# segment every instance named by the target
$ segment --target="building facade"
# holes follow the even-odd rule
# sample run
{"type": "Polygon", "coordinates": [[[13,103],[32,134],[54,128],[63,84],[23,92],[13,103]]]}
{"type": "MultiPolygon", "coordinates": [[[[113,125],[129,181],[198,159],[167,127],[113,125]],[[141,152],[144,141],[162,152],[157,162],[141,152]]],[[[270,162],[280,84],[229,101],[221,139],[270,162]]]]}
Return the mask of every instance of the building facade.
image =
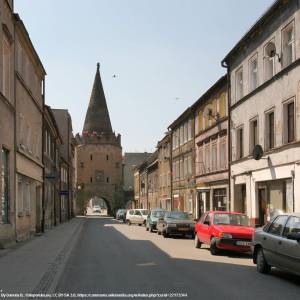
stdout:
{"type": "Polygon", "coordinates": [[[159,200],[159,189],[158,162],[158,154],[156,150],[152,155],[152,156],[148,158],[147,162],[147,166],[146,170],[147,174],[147,181],[148,181],[147,185],[148,199],[148,203],[147,208],[150,209],[161,207],[161,204],[159,200]]]}
{"type": "Polygon", "coordinates": [[[98,197],[103,199],[107,206],[109,214],[123,203],[123,184],[121,134],[116,135],[113,131],[111,124],[105,96],[100,76],[99,65],[98,63],[94,83],[89,105],[86,116],[82,135],[76,134],[77,145],[76,150],[77,164],[77,186],[80,190],[80,194],[85,198],[89,198],[98,197]]]}
{"type": "Polygon", "coordinates": [[[229,199],[229,183],[227,155],[228,151],[228,125],[227,102],[227,76],[223,76],[205,93],[199,99],[193,106],[193,111],[195,111],[195,173],[197,189],[196,208],[196,218],[199,218],[205,211],[214,210],[230,210],[229,199]]]}
{"type": "Polygon", "coordinates": [[[171,210],[171,134],[167,133],[162,140],[158,142],[157,148],[158,156],[158,168],[159,188],[158,195],[160,207],[167,210],[171,210]]]}
{"type": "Polygon", "coordinates": [[[231,158],[231,186],[232,210],[246,212],[255,224],[265,224],[273,215],[282,211],[287,212],[300,211],[299,191],[296,187],[300,185],[300,127],[300,38],[299,31],[300,19],[299,0],[276,1],[229,53],[223,61],[223,66],[227,66],[230,79],[230,96],[231,158]]]}
{"type": "Polygon", "coordinates": [[[172,209],[175,210],[184,211],[194,215],[195,213],[195,203],[196,195],[194,171],[195,171],[195,159],[194,124],[194,116],[191,108],[188,108],[168,127],[171,132],[172,148],[171,156],[172,162],[172,209]]]}
{"type": "Polygon", "coordinates": [[[13,6],[13,0],[9,1],[0,1],[0,22],[1,26],[0,35],[0,54],[1,58],[0,63],[0,146],[0,196],[0,248],[4,247],[14,242],[15,238],[15,178],[14,174],[15,166],[15,145],[14,141],[15,121],[15,101],[14,78],[14,50],[15,46],[14,39],[13,6]]]}
{"type": "Polygon", "coordinates": [[[44,95],[44,81],[46,73],[40,60],[32,44],[27,31],[22,21],[16,13],[14,16],[15,26],[15,55],[16,59],[15,64],[16,118],[16,200],[16,230],[17,240],[25,239],[34,233],[41,232],[43,225],[45,216],[45,212],[42,199],[43,195],[43,152],[42,148],[43,140],[43,117],[44,95]]]}
{"type": "Polygon", "coordinates": [[[59,131],[55,118],[51,109],[49,106],[45,105],[44,110],[44,124],[43,128],[44,132],[43,160],[44,164],[44,209],[45,210],[44,225],[45,229],[48,229],[59,224],[60,220],[61,211],[60,210],[60,154],[59,149],[63,142],[61,137],[59,131]]]}
{"type": "Polygon", "coordinates": [[[74,188],[73,184],[75,175],[74,166],[75,153],[74,140],[71,115],[69,114],[68,110],[64,109],[52,109],[52,111],[59,129],[60,134],[62,138],[63,142],[59,147],[60,167],[60,192],[59,190],[60,198],[60,223],[70,219],[74,215],[73,206],[74,208],[75,194],[73,188],[74,188]]]}

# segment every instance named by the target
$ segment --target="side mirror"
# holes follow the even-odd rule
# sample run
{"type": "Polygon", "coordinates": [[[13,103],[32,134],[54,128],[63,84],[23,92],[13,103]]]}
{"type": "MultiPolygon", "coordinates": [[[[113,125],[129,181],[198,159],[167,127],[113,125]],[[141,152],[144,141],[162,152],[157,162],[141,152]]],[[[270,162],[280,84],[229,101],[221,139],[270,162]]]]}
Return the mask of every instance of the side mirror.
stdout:
{"type": "Polygon", "coordinates": [[[298,233],[290,233],[287,235],[287,239],[292,240],[296,240],[294,241],[300,242],[300,232],[298,233]]]}

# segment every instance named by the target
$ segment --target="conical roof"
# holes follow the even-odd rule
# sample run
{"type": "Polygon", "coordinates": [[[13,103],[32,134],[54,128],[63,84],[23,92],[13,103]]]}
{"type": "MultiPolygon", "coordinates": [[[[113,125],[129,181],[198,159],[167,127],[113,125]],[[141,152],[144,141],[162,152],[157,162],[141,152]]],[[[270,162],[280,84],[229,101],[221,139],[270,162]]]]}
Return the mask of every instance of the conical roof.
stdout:
{"type": "Polygon", "coordinates": [[[92,91],[88,108],[85,119],[84,125],[83,132],[89,132],[91,133],[96,132],[99,134],[108,134],[112,133],[112,129],[108,110],[105,96],[103,88],[99,70],[100,64],[98,63],[92,91]]]}

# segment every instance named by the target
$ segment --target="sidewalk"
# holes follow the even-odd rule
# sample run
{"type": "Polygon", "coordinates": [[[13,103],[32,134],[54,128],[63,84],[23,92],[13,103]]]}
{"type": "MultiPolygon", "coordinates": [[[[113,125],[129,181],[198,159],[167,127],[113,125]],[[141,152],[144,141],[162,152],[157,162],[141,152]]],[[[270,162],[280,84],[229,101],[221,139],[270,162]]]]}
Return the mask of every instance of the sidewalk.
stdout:
{"type": "Polygon", "coordinates": [[[6,254],[0,257],[0,291],[4,293],[42,293],[51,292],[55,289],[56,283],[62,271],[67,259],[79,236],[86,218],[75,218],[70,221],[58,226],[39,237],[34,238],[20,247],[7,252],[6,254]]]}

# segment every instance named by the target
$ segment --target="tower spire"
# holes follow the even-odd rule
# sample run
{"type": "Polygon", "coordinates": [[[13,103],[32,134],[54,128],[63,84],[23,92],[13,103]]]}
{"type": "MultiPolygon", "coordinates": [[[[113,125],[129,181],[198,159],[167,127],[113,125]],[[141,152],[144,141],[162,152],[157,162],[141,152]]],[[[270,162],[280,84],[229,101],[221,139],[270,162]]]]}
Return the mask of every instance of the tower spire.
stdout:
{"type": "Polygon", "coordinates": [[[84,123],[83,132],[96,132],[99,134],[112,134],[112,128],[106,101],[100,74],[100,62],[97,63],[97,68],[90,100],[84,123]]]}

